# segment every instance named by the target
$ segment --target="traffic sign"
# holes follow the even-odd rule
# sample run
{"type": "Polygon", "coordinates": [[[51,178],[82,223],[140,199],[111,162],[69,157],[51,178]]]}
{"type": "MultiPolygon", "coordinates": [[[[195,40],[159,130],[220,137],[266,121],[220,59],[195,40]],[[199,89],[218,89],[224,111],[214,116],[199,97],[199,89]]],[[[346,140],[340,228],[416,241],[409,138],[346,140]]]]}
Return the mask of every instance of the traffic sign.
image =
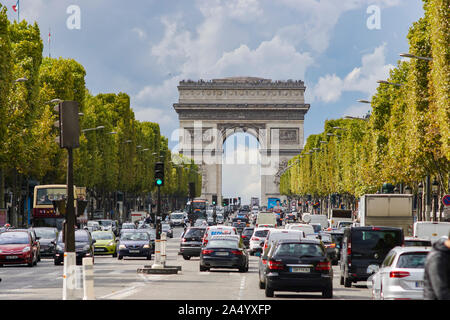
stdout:
{"type": "Polygon", "coordinates": [[[450,194],[445,195],[442,199],[442,203],[445,205],[443,206],[450,206],[450,194]]]}

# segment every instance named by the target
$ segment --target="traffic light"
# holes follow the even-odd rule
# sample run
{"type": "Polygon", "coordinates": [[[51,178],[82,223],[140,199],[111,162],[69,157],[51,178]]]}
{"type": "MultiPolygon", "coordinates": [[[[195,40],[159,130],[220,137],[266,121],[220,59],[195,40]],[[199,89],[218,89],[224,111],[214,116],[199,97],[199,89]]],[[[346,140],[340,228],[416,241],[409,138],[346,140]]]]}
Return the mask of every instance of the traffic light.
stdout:
{"type": "Polygon", "coordinates": [[[53,108],[58,113],[59,117],[58,121],[55,122],[55,126],[59,128],[60,134],[58,138],[58,142],[61,148],[78,148],[80,144],[79,143],[80,128],[79,121],[79,109],[78,102],[74,101],[63,101],[53,108]]]}
{"type": "Polygon", "coordinates": [[[212,195],[212,204],[215,205],[217,204],[217,195],[212,195]]]}
{"type": "Polygon", "coordinates": [[[229,205],[229,199],[228,198],[224,198],[223,201],[223,207],[225,207],[229,205]]]}
{"type": "Polygon", "coordinates": [[[164,186],[164,163],[162,162],[158,162],[156,163],[155,164],[155,185],[159,187],[164,186]]]}

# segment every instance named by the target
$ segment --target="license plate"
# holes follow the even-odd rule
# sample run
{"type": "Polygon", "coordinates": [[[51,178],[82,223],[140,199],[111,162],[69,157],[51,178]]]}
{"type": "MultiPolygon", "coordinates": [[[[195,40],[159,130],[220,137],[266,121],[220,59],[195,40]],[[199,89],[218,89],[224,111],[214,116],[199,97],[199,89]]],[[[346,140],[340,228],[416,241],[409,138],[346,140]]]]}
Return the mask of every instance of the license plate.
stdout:
{"type": "Polygon", "coordinates": [[[103,248],[95,248],[95,251],[105,251],[105,249],[103,248]]]}
{"type": "Polygon", "coordinates": [[[310,268],[293,267],[292,267],[291,270],[291,272],[302,273],[308,273],[310,272],[310,268]]]}
{"type": "Polygon", "coordinates": [[[10,260],[17,259],[18,259],[18,256],[7,256],[6,259],[12,259],[10,260]]]}
{"type": "Polygon", "coordinates": [[[416,281],[415,285],[416,283],[416,288],[423,288],[424,286],[424,282],[422,281],[416,281]]]}
{"type": "Polygon", "coordinates": [[[139,250],[129,250],[130,253],[138,253],[141,251],[139,250]]]}
{"type": "Polygon", "coordinates": [[[229,255],[228,252],[216,252],[215,254],[219,256],[228,256],[229,255]]]}

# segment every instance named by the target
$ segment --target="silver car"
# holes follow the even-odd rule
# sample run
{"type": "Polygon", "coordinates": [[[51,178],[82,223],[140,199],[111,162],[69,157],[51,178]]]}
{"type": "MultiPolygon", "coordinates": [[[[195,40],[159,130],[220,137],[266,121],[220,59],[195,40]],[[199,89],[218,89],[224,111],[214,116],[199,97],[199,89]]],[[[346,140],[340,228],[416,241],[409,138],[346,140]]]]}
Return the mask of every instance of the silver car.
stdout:
{"type": "Polygon", "coordinates": [[[372,299],[408,299],[423,300],[424,267],[427,254],[431,251],[431,247],[394,247],[388,254],[376,273],[372,277],[371,281],[372,289],[372,299]]]}

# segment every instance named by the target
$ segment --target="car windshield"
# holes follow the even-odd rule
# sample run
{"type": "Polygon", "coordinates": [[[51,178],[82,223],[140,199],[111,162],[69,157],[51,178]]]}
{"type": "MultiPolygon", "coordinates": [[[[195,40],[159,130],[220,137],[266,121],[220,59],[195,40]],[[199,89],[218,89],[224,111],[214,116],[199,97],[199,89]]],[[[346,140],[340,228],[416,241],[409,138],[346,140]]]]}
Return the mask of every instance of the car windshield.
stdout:
{"type": "Polygon", "coordinates": [[[149,236],[148,233],[144,232],[134,233],[129,232],[131,233],[126,233],[122,235],[121,240],[132,241],[145,241],[149,240],[149,236]]]}
{"type": "Polygon", "coordinates": [[[42,239],[55,239],[56,237],[56,229],[46,229],[36,228],[33,230],[35,230],[37,237],[41,238],[42,239]]]}
{"type": "Polygon", "coordinates": [[[242,234],[245,235],[249,236],[252,235],[254,230],[252,229],[244,229],[242,234]]]}
{"type": "Polygon", "coordinates": [[[269,231],[270,230],[257,230],[254,235],[256,237],[266,237],[269,231]]]}
{"type": "Polygon", "coordinates": [[[27,232],[5,232],[0,234],[0,245],[13,244],[28,244],[30,243],[29,236],[27,232]]]}
{"type": "Polygon", "coordinates": [[[162,230],[169,230],[170,229],[170,225],[166,224],[162,224],[161,227],[162,225],[162,230]]]}
{"type": "Polygon", "coordinates": [[[401,254],[398,260],[396,268],[412,268],[417,269],[421,268],[423,269],[425,265],[425,262],[428,252],[407,252],[409,253],[405,253],[401,254]]]}
{"type": "Polygon", "coordinates": [[[354,223],[352,222],[340,222],[339,225],[339,227],[344,228],[348,226],[350,226],[354,223]]]}
{"type": "Polygon", "coordinates": [[[112,240],[113,238],[113,234],[109,232],[94,232],[93,231],[92,236],[95,240],[112,240]]]}
{"type": "Polygon", "coordinates": [[[312,225],[313,228],[315,233],[317,233],[321,231],[321,225],[312,225]]]}
{"type": "Polygon", "coordinates": [[[95,226],[93,225],[98,226],[99,226],[99,223],[96,221],[88,221],[87,224],[87,226],[95,226]]]}
{"type": "Polygon", "coordinates": [[[274,254],[278,256],[306,257],[322,257],[324,254],[323,250],[321,246],[317,244],[295,243],[284,243],[279,245],[274,254]]]}
{"type": "Polygon", "coordinates": [[[208,248],[226,248],[237,249],[238,247],[238,242],[237,240],[233,240],[229,239],[231,240],[212,240],[208,242],[207,247],[208,248]]]}
{"type": "Polygon", "coordinates": [[[431,246],[431,241],[423,240],[424,241],[414,240],[405,240],[404,242],[405,246],[431,246]]]}
{"type": "Polygon", "coordinates": [[[171,217],[173,219],[182,219],[183,218],[183,214],[172,214],[171,217]]]}
{"type": "MultiPolygon", "coordinates": [[[[88,233],[85,231],[80,230],[76,230],[75,233],[75,242],[88,242],[89,240],[88,233]]],[[[62,237],[62,232],[60,232],[58,236],[58,242],[63,242],[62,237]]]]}
{"type": "Polygon", "coordinates": [[[98,223],[102,226],[110,226],[112,225],[112,221],[110,220],[99,220],[98,223]]]}
{"type": "Polygon", "coordinates": [[[134,229],[137,227],[133,224],[129,223],[125,224],[123,224],[122,227],[122,229],[134,229]]]}
{"type": "Polygon", "coordinates": [[[205,229],[188,229],[188,230],[184,236],[184,238],[202,238],[205,232],[205,229]]]}

